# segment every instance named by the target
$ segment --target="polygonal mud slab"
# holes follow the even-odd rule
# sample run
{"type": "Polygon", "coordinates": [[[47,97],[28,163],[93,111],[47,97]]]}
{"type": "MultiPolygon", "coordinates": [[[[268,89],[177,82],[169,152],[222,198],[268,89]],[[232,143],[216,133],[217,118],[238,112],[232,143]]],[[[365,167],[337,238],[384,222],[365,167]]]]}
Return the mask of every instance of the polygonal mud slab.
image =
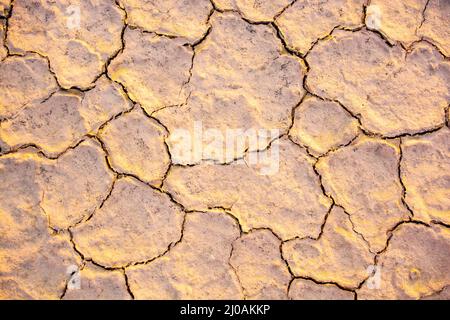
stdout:
{"type": "Polygon", "coordinates": [[[10,56],[0,63],[0,118],[6,118],[12,116],[25,106],[34,101],[39,102],[49,97],[49,95],[58,89],[56,81],[54,77],[49,70],[47,60],[36,54],[29,54],[23,57],[17,56],[10,56]]]}
{"type": "Polygon", "coordinates": [[[187,214],[182,241],[175,246],[165,255],[147,264],[129,267],[126,271],[131,289],[137,299],[242,299],[243,297],[237,277],[229,262],[233,241],[239,237],[239,229],[234,219],[224,214],[218,213],[198,213],[194,212],[187,214]]]}
{"type": "Polygon", "coordinates": [[[331,153],[318,161],[317,168],[322,177],[322,182],[325,189],[339,205],[343,206],[351,216],[356,231],[360,232],[369,243],[373,252],[381,251],[385,246],[389,231],[399,222],[408,218],[410,214],[402,201],[403,193],[403,188],[399,178],[398,168],[400,157],[398,146],[385,140],[370,138],[363,136],[352,144],[331,153]]]}
{"type": "Polygon", "coordinates": [[[17,153],[3,156],[0,159],[0,175],[2,183],[0,185],[0,211],[2,224],[0,224],[1,232],[2,236],[1,241],[2,254],[8,257],[9,250],[14,251],[19,251],[24,248],[34,248],[39,246],[42,241],[41,235],[45,239],[48,232],[47,227],[47,220],[44,213],[39,206],[42,196],[42,194],[37,176],[41,166],[42,159],[33,152],[28,150],[17,153]]]}
{"type": "Polygon", "coordinates": [[[354,32],[336,30],[329,39],[319,42],[307,57],[310,68],[306,81],[308,87],[310,91],[322,97],[338,101],[354,114],[360,117],[363,127],[371,132],[390,137],[406,134],[418,133],[427,131],[443,125],[445,121],[445,110],[450,99],[450,63],[432,46],[424,42],[416,43],[408,54],[400,45],[390,47],[376,34],[365,30],[354,32]]]}
{"type": "Polygon", "coordinates": [[[183,89],[189,78],[193,53],[191,49],[183,45],[183,39],[172,39],[167,37],[145,32],[139,29],[134,29],[126,28],[124,35],[124,41],[125,45],[124,49],[112,62],[108,69],[108,73],[112,79],[124,85],[127,89],[129,97],[143,106],[147,113],[151,114],[154,111],[167,106],[179,105],[185,102],[188,93],[183,89]]]}
{"type": "Polygon", "coordinates": [[[65,300],[129,300],[131,297],[127,289],[125,278],[123,271],[115,270],[106,270],[90,263],[87,263],[81,270],[76,273],[76,278],[72,277],[76,282],[67,288],[63,298],[65,300]]]}
{"type": "Polygon", "coordinates": [[[377,263],[379,275],[377,282],[370,282],[358,290],[358,299],[417,299],[438,293],[450,284],[450,276],[447,271],[450,264],[450,232],[448,228],[435,225],[431,227],[411,223],[407,223],[400,226],[394,233],[385,252],[381,254],[377,263]]]}
{"type": "Polygon", "coordinates": [[[78,266],[81,262],[79,257],[73,250],[67,234],[60,234],[56,235],[48,235],[44,240],[44,244],[35,251],[28,249],[16,252],[8,257],[0,259],[2,266],[8,266],[0,271],[0,298],[5,299],[55,300],[60,298],[64,291],[70,276],[69,270],[78,266]]]}
{"type": "Polygon", "coordinates": [[[377,0],[372,0],[367,10],[366,24],[369,28],[380,32],[384,35],[393,43],[397,41],[403,42],[407,46],[420,39],[416,32],[423,22],[423,12],[428,1],[424,0],[393,1],[377,0]]]}
{"type": "Polygon", "coordinates": [[[282,249],[283,255],[291,267],[292,272],[297,276],[312,278],[320,282],[335,283],[347,288],[355,288],[370,275],[367,270],[374,262],[374,255],[369,252],[369,247],[362,237],[354,232],[349,218],[341,208],[335,206],[331,211],[324,228],[323,233],[318,240],[310,239],[306,238],[302,239],[296,239],[283,243],[282,249]]]}
{"type": "Polygon", "coordinates": [[[174,166],[169,172],[163,186],[174,198],[188,209],[201,211],[219,207],[231,211],[239,220],[245,232],[253,228],[269,228],[283,240],[290,239],[294,237],[318,237],[324,219],[331,205],[331,201],[322,192],[319,179],[312,167],[313,161],[304,150],[284,137],[282,140],[274,142],[269,149],[263,152],[249,154],[246,158],[245,162],[239,161],[226,165],[215,165],[208,163],[190,167],[184,167],[174,166]]]}
{"type": "Polygon", "coordinates": [[[111,165],[116,171],[135,175],[146,182],[156,186],[160,185],[170,165],[170,158],[164,143],[166,133],[163,127],[154,120],[145,116],[141,109],[137,108],[129,113],[123,115],[109,122],[99,133],[100,138],[103,142],[108,154],[111,165]]]}
{"type": "Polygon", "coordinates": [[[8,37],[8,46],[12,53],[21,53],[27,51],[39,52],[48,57],[52,68],[56,74],[60,84],[65,88],[77,87],[85,89],[91,87],[93,83],[104,70],[104,65],[122,46],[121,36],[125,14],[113,1],[73,0],[15,0],[14,5],[14,13],[9,20],[8,37]]]}
{"type": "Polygon", "coordinates": [[[185,151],[185,155],[179,157],[175,163],[186,164],[194,164],[206,158],[225,163],[242,156],[245,150],[262,150],[273,140],[290,127],[292,109],[299,103],[304,92],[302,81],[304,71],[300,60],[285,53],[274,29],[266,25],[252,25],[247,23],[234,13],[215,14],[211,17],[212,31],[205,40],[197,48],[189,86],[190,95],[186,104],[179,107],[166,108],[154,114],[168,129],[170,133],[168,143],[171,153],[177,155],[185,151]],[[197,143],[203,146],[202,150],[198,150],[197,143]],[[240,143],[237,139],[243,137],[244,141],[240,143]],[[235,147],[227,148],[227,142],[235,147]],[[252,136],[246,141],[246,135],[252,136]]]}
{"type": "Polygon", "coordinates": [[[353,140],[358,134],[358,121],[354,118],[337,103],[335,102],[321,100],[315,97],[306,97],[295,111],[294,122],[293,127],[289,130],[289,135],[293,141],[308,148],[308,151],[315,156],[319,156],[331,150],[347,144],[353,140]]]}
{"type": "Polygon", "coordinates": [[[288,47],[301,53],[306,54],[317,40],[326,37],[334,28],[339,27],[353,28],[362,25],[363,21],[363,6],[366,1],[362,0],[335,0],[331,1],[311,0],[299,0],[289,7],[276,19],[276,23],[286,41],[288,47]]]}
{"type": "Polygon", "coordinates": [[[125,177],[117,180],[110,195],[100,209],[96,211],[91,219],[73,229],[74,241],[81,252],[87,257],[104,266],[111,267],[119,267],[139,262],[147,261],[155,258],[162,254],[180,239],[184,214],[178,206],[173,203],[167,195],[153,189],[147,185],[133,178],[125,177]]]}
{"type": "Polygon", "coordinates": [[[450,21],[450,2],[446,1],[438,0],[430,0],[424,13],[424,18],[423,23],[418,31],[418,34],[431,41],[438,46],[438,47],[448,58],[450,55],[450,29],[448,26],[448,21],[450,21]]]}
{"type": "Polygon", "coordinates": [[[436,132],[422,136],[402,138],[402,151],[401,176],[406,189],[405,200],[414,213],[414,217],[425,222],[438,221],[450,225],[450,131],[446,126],[444,128],[436,132]]]}
{"type": "Polygon", "coordinates": [[[185,38],[192,43],[202,38],[208,29],[207,21],[212,10],[212,3],[208,0],[175,0],[156,1],[134,0],[118,0],[127,12],[128,22],[131,25],[135,25],[141,27],[147,31],[170,36],[177,36],[185,38]]]}
{"type": "Polygon", "coordinates": [[[72,146],[76,145],[85,135],[95,133],[106,121],[131,107],[120,86],[110,81],[105,77],[101,77],[94,88],[84,93],[76,90],[64,91],[60,90],[53,94],[47,99],[35,103],[31,103],[26,106],[15,116],[0,123],[0,140],[12,150],[28,144],[35,145],[42,148],[43,152],[49,156],[56,157],[72,146]]]}
{"type": "Polygon", "coordinates": [[[233,243],[233,251],[231,257],[230,262],[239,278],[245,293],[246,299],[286,299],[288,286],[291,279],[286,263],[282,258],[280,250],[281,242],[271,231],[264,229],[252,231],[248,234],[243,235],[233,243]]]}
{"type": "Polygon", "coordinates": [[[113,182],[114,174],[110,171],[106,162],[105,155],[99,144],[90,140],[83,142],[75,148],[70,150],[54,161],[42,166],[40,177],[39,176],[42,186],[42,193],[41,206],[48,216],[50,226],[56,229],[65,229],[79,222],[84,218],[89,217],[101,204],[110,191],[113,182]]]}
{"type": "Polygon", "coordinates": [[[80,258],[73,250],[68,234],[63,233],[55,235],[48,227],[47,217],[40,206],[42,194],[37,180],[37,176],[42,160],[34,153],[23,151],[11,155],[1,156],[0,161],[0,178],[2,182],[0,186],[0,231],[1,235],[0,240],[0,298],[5,299],[58,299],[63,293],[70,275],[67,272],[68,268],[80,265],[80,258]]]}

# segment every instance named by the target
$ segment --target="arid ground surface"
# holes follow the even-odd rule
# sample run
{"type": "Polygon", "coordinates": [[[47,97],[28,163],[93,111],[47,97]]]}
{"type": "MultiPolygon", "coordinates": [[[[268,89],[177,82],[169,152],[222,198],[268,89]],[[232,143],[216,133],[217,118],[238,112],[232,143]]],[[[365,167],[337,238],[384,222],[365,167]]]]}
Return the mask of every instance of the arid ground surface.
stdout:
{"type": "Polygon", "coordinates": [[[0,0],[0,299],[450,299],[450,0],[294,0],[154,0],[0,0]]]}

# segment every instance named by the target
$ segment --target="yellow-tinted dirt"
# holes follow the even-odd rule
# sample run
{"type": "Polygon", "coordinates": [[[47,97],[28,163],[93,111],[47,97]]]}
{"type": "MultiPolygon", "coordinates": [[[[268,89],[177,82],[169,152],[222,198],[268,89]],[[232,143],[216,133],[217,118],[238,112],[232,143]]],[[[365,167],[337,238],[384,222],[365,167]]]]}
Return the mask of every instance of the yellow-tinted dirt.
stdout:
{"type": "Polygon", "coordinates": [[[0,0],[0,299],[450,299],[450,0],[271,0],[180,0],[156,1],[134,0],[0,0]]]}

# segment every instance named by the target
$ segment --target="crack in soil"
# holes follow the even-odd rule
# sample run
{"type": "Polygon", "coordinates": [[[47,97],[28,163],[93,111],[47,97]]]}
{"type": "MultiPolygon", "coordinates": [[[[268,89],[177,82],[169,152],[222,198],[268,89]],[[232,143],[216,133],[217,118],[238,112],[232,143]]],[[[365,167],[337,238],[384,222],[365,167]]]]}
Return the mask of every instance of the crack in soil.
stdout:
{"type": "MultiPolygon", "coordinates": [[[[184,231],[187,215],[192,212],[203,212],[198,210],[187,210],[185,206],[174,198],[172,194],[164,189],[164,184],[173,167],[190,167],[198,164],[184,165],[174,164],[167,139],[170,133],[166,125],[153,114],[165,108],[176,108],[187,104],[191,96],[190,91],[183,104],[165,106],[149,114],[138,102],[131,99],[126,85],[111,78],[108,71],[111,62],[124,51],[126,45],[124,35],[127,28],[133,29],[138,28],[145,32],[149,32],[161,37],[175,39],[179,36],[144,30],[138,26],[128,24],[128,14],[124,7],[116,0],[115,4],[124,13],[123,24],[121,32],[121,47],[109,57],[103,65],[102,72],[97,75],[89,88],[72,87],[68,88],[63,87],[51,65],[50,57],[34,51],[27,51],[23,54],[11,54],[7,44],[9,20],[13,14],[14,0],[12,0],[8,14],[1,20],[5,20],[4,46],[7,52],[7,57],[35,54],[46,60],[49,71],[56,82],[58,89],[52,92],[40,102],[47,102],[57,91],[66,92],[72,89],[83,94],[94,89],[97,81],[104,75],[110,82],[119,85],[131,107],[114,115],[100,125],[96,133],[87,133],[55,156],[49,156],[39,145],[32,143],[22,145],[4,152],[0,151],[0,158],[32,147],[40,155],[48,159],[55,160],[75,148],[88,139],[92,139],[100,144],[108,169],[115,175],[106,195],[93,211],[65,229],[58,229],[52,226],[49,216],[41,205],[44,194],[43,190],[39,207],[47,218],[48,227],[53,235],[67,231],[74,251],[82,260],[79,270],[83,269],[88,262],[106,271],[120,271],[123,275],[127,291],[131,298],[135,299],[129,283],[127,268],[132,266],[149,264],[166,255],[183,240],[184,231]],[[171,202],[184,213],[179,240],[169,244],[164,252],[147,260],[135,261],[119,266],[105,266],[84,255],[75,242],[72,229],[88,222],[110,197],[117,181],[124,177],[131,177],[141,182],[150,188],[168,196],[171,202]],[[163,139],[164,146],[169,158],[169,165],[159,185],[155,186],[145,182],[138,175],[116,171],[112,165],[109,152],[99,133],[112,121],[130,112],[136,108],[141,108],[145,116],[157,122],[167,134],[163,139]]],[[[305,93],[297,104],[291,111],[291,123],[287,131],[270,141],[264,149],[251,151],[247,148],[242,156],[229,162],[215,165],[229,165],[243,159],[249,152],[261,152],[269,149],[273,143],[286,136],[292,143],[303,149],[315,161],[312,167],[319,180],[321,191],[332,203],[323,219],[318,237],[304,237],[313,240],[320,240],[331,211],[335,206],[341,208],[347,216],[352,226],[352,231],[365,242],[370,253],[374,254],[374,266],[378,264],[380,257],[387,252],[392,238],[397,229],[404,224],[417,224],[431,228],[430,224],[414,219],[414,213],[405,199],[408,191],[402,180],[402,138],[422,136],[433,133],[449,125],[449,111],[450,105],[446,107],[443,124],[415,133],[405,133],[397,135],[387,136],[371,132],[363,127],[360,115],[353,112],[339,101],[322,97],[312,92],[307,83],[308,74],[311,68],[306,59],[311,52],[320,42],[329,39],[337,29],[349,32],[358,32],[364,29],[375,34],[382,39],[387,46],[392,47],[399,45],[390,41],[382,32],[368,28],[365,24],[366,18],[366,10],[370,0],[363,7],[363,17],[361,26],[353,28],[337,25],[326,35],[315,40],[307,51],[303,54],[288,46],[284,35],[277,23],[277,19],[298,0],[292,1],[275,14],[271,22],[257,22],[249,20],[238,10],[220,10],[213,0],[210,0],[212,7],[204,24],[209,26],[203,36],[191,43],[187,42],[185,46],[189,47],[193,52],[189,69],[189,75],[180,88],[180,93],[188,87],[192,78],[197,49],[208,37],[212,30],[210,19],[214,13],[235,12],[246,22],[253,25],[265,25],[271,27],[287,54],[299,59],[305,67],[303,86],[305,93]],[[409,219],[400,221],[392,228],[388,230],[388,236],[384,248],[374,253],[370,248],[370,243],[354,225],[351,214],[328,193],[323,184],[322,177],[316,166],[319,160],[341,149],[352,145],[362,135],[387,140],[399,139],[398,179],[402,188],[401,202],[410,214],[409,219]],[[295,111],[303,102],[307,96],[312,96],[324,101],[335,102],[353,118],[357,120],[359,133],[348,142],[331,149],[319,156],[314,156],[307,146],[293,141],[290,132],[294,124],[295,111]]],[[[292,282],[296,279],[310,280],[319,285],[332,284],[343,290],[353,293],[356,300],[358,291],[371,275],[359,283],[355,288],[343,286],[337,282],[320,280],[309,277],[296,276],[283,254],[282,245],[290,241],[303,238],[295,237],[284,241],[270,227],[253,228],[244,233],[240,220],[232,213],[232,207],[212,206],[207,209],[231,216],[240,230],[240,235],[232,242],[228,263],[239,283],[244,300],[248,298],[246,291],[234,266],[230,263],[234,250],[233,243],[244,235],[257,230],[269,230],[279,241],[279,255],[291,277],[285,292],[288,298],[292,282]]],[[[422,38],[405,47],[401,45],[407,56],[415,44],[425,42],[431,45],[447,60],[449,60],[432,41],[422,38]]],[[[416,29],[416,34],[425,22],[427,9],[430,1],[428,0],[422,12],[422,21],[416,29]]],[[[446,228],[450,228],[448,224],[438,221],[431,221],[431,224],[436,224],[446,228]]],[[[60,298],[64,298],[68,289],[68,279],[60,298]]],[[[0,123],[13,118],[15,116],[0,119],[0,123]]],[[[442,293],[446,286],[430,295],[442,293]]],[[[202,159],[203,163],[211,159],[202,159]]]]}

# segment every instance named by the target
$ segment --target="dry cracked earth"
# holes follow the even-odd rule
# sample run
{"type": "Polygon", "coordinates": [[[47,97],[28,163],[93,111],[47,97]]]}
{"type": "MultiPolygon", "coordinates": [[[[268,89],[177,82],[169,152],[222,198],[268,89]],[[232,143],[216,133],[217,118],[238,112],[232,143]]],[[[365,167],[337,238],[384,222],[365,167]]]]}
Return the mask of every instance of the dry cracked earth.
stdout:
{"type": "Polygon", "coordinates": [[[0,299],[450,299],[450,0],[329,0],[188,0],[156,1],[134,0],[0,0],[0,299]],[[175,157],[179,128],[190,132],[199,123],[222,134],[229,129],[279,129],[278,137],[263,140],[256,149],[246,144],[221,157],[222,144],[212,144],[199,159],[175,157]],[[252,155],[262,156],[276,149],[279,153],[277,173],[264,176],[245,159],[252,155]],[[81,14],[77,25],[72,26],[73,12],[81,14]]]}

